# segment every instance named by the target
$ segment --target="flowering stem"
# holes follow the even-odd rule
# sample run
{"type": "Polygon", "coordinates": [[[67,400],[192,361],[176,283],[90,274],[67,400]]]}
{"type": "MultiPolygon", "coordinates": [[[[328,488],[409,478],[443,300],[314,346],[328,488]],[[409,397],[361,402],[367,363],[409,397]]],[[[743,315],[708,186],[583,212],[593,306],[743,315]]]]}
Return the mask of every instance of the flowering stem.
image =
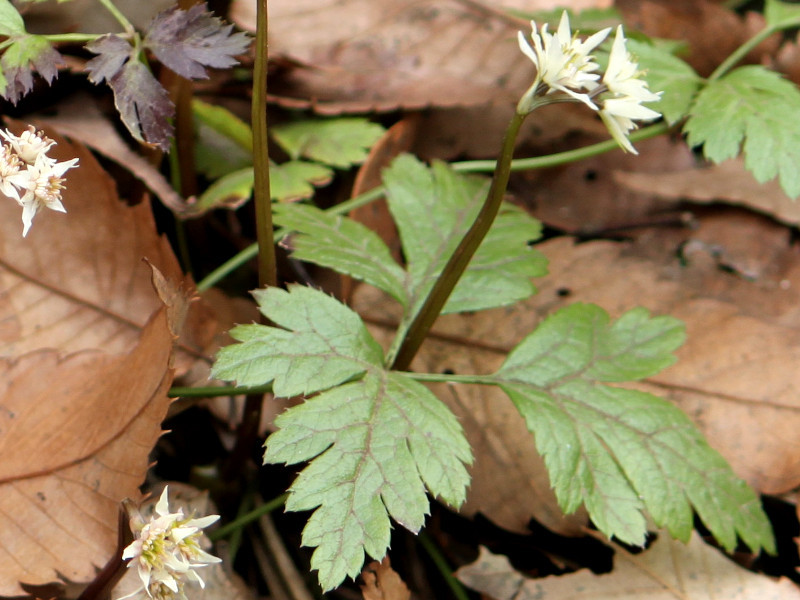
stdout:
{"type": "Polygon", "coordinates": [[[515,113],[506,131],[500,156],[486,200],[480,210],[477,217],[457,247],[419,310],[409,324],[402,323],[388,354],[387,362],[396,370],[406,370],[445,304],[455,286],[487,233],[501,206],[508,182],[515,143],[519,130],[527,115],[515,113]]]}
{"type": "Polygon", "coordinates": [[[267,0],[257,0],[257,15],[256,56],[254,65],[253,92],[251,115],[253,138],[254,176],[254,199],[255,205],[259,263],[258,267],[260,287],[275,286],[277,282],[271,206],[266,99],[267,93],[268,25],[267,0]]]}

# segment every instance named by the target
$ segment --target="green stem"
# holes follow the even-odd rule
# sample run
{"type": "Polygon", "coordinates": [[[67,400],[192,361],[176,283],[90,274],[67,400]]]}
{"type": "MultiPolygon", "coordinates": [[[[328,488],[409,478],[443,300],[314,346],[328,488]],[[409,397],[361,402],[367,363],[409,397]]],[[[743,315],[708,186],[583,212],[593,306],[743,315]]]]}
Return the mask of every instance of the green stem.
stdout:
{"type": "MultiPolygon", "coordinates": [[[[427,373],[404,372],[403,374],[414,380],[435,383],[457,383],[466,384],[489,385],[496,385],[497,381],[490,375],[481,375],[473,374],[463,375],[449,374],[427,373]]],[[[171,396],[172,390],[169,391],[171,396]]]]}
{"type": "Polygon", "coordinates": [[[123,28],[128,35],[135,35],[135,29],[131,23],[119,9],[115,6],[111,0],[98,0],[114,17],[123,28]]]}
{"type": "Polygon", "coordinates": [[[285,504],[288,494],[283,494],[241,516],[221,527],[209,533],[208,537],[213,541],[223,538],[235,531],[256,520],[261,516],[269,513],[279,508],[285,504]]]}
{"type": "Polygon", "coordinates": [[[257,13],[256,56],[254,65],[253,92],[251,119],[253,136],[254,176],[254,199],[255,205],[259,263],[258,269],[260,287],[275,286],[277,282],[277,273],[273,230],[269,172],[269,160],[266,98],[267,94],[268,42],[268,0],[257,0],[257,13]]]}
{"type": "Polygon", "coordinates": [[[218,387],[173,387],[166,393],[170,397],[222,397],[244,395],[253,395],[269,393],[272,391],[272,384],[256,386],[244,386],[238,387],[232,386],[218,387]]]}
{"type": "Polygon", "coordinates": [[[460,242],[419,310],[408,325],[401,324],[389,352],[387,361],[393,370],[407,370],[413,358],[421,345],[475,252],[487,233],[501,206],[508,182],[516,137],[526,116],[515,113],[506,131],[500,156],[488,195],[476,219],[460,242]]]}
{"type": "MultiPolygon", "coordinates": [[[[620,148],[615,140],[607,140],[592,145],[551,155],[513,160],[510,167],[510,171],[518,171],[557,166],[599,155],[620,148]]],[[[257,256],[257,244],[252,244],[215,269],[197,284],[198,291],[203,291],[212,287],[222,279],[245,263],[257,256]]],[[[382,196],[385,191],[385,186],[380,186],[326,210],[331,214],[344,214],[368,203],[382,196]]],[[[498,162],[491,160],[476,160],[451,163],[453,169],[460,172],[493,172],[498,162]]],[[[633,132],[629,137],[632,142],[642,141],[666,133],[670,128],[664,121],[633,132]]],[[[291,232],[279,228],[275,233],[276,240],[280,240],[291,232]]]]}
{"type": "Polygon", "coordinates": [[[419,534],[418,539],[420,544],[429,556],[443,577],[446,583],[457,600],[469,600],[469,596],[463,586],[455,577],[449,564],[436,546],[424,532],[419,534]]]}
{"type": "Polygon", "coordinates": [[[729,71],[751,51],[767,38],[780,30],[774,27],[767,27],[756,34],[739,47],[720,64],[709,77],[707,81],[713,81],[719,79],[729,71]]]}
{"type": "MultiPolygon", "coordinates": [[[[511,162],[510,170],[514,172],[519,171],[552,167],[574,162],[596,156],[619,148],[619,144],[615,140],[611,139],[580,148],[548,155],[521,159],[516,159],[511,162]]],[[[498,162],[491,160],[474,160],[451,163],[453,169],[460,172],[493,172],[498,162]]],[[[666,122],[662,121],[632,132],[629,138],[632,143],[655,137],[669,131],[670,127],[666,122]]]]}
{"type": "Polygon", "coordinates": [[[67,43],[78,43],[91,42],[101,37],[101,34],[68,33],[63,34],[50,34],[42,35],[43,38],[52,43],[58,43],[62,42],[67,43]]]}

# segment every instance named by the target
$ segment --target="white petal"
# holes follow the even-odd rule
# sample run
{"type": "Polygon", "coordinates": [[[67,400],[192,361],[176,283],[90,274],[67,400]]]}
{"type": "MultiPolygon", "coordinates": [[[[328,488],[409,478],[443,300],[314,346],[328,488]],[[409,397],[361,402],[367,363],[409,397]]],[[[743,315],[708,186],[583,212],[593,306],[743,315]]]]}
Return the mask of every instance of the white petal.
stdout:
{"type": "Polygon", "coordinates": [[[168,495],[168,486],[165,486],[164,490],[163,490],[158,502],[155,507],[155,512],[159,515],[163,517],[169,514],[168,495]]]}
{"type": "Polygon", "coordinates": [[[618,116],[639,120],[650,120],[660,118],[661,114],[640,104],[633,98],[612,98],[604,101],[604,109],[609,113],[618,116]]]}

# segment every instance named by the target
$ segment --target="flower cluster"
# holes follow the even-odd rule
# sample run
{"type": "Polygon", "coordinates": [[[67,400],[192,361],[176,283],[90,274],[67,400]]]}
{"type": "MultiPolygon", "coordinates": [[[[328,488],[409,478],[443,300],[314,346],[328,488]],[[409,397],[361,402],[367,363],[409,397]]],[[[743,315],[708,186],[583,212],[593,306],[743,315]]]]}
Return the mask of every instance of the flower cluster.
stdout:
{"type": "Polygon", "coordinates": [[[518,35],[520,50],[536,65],[537,73],[534,81],[517,105],[517,113],[526,114],[542,104],[560,101],[580,101],[599,113],[612,136],[624,150],[636,153],[628,138],[629,132],[637,127],[633,120],[650,120],[660,117],[659,113],[640,104],[660,100],[660,94],[651,92],[641,77],[643,73],[626,48],[626,41],[621,25],[617,28],[607,67],[601,79],[598,65],[591,54],[607,37],[612,28],[602,29],[584,41],[571,33],[568,14],[564,11],[557,32],[550,34],[546,23],[537,33],[535,22],[531,22],[533,30],[531,35],[532,47],[521,31],[518,35]]]}
{"type": "Polygon", "coordinates": [[[56,211],[66,212],[61,202],[61,192],[64,188],[64,172],[77,165],[78,159],[61,162],[47,156],[47,152],[56,143],[41,132],[37,132],[32,125],[20,135],[16,136],[7,130],[0,130],[0,136],[5,142],[0,149],[0,191],[6,196],[15,200],[23,209],[23,236],[27,235],[36,212],[44,206],[56,211]]]}
{"type": "Polygon", "coordinates": [[[212,563],[218,563],[220,559],[204,551],[199,545],[203,535],[201,530],[216,521],[220,516],[212,515],[200,518],[186,518],[180,508],[176,513],[169,513],[168,496],[168,487],[165,487],[155,508],[155,515],[146,520],[141,514],[134,513],[131,518],[131,528],[136,538],[123,552],[122,559],[129,559],[128,568],[136,567],[142,586],[120,600],[134,597],[158,600],[186,599],[184,589],[187,582],[195,582],[204,588],[204,582],[197,573],[197,569],[212,563]]]}

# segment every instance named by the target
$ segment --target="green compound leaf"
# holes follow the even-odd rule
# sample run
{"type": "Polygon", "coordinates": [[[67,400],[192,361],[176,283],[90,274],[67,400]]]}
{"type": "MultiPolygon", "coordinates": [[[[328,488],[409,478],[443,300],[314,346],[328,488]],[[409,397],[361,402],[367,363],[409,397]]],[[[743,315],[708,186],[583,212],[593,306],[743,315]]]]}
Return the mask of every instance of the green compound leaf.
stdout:
{"type": "Polygon", "coordinates": [[[636,57],[639,62],[639,67],[644,70],[649,89],[655,92],[662,91],[660,103],[649,105],[662,113],[668,124],[672,125],[681,120],[686,116],[702,82],[702,78],[685,62],[672,54],[665,48],[634,40],[628,40],[628,48],[636,57]]]}
{"type": "MultiPolygon", "coordinates": [[[[435,162],[430,169],[412,156],[404,155],[397,158],[383,173],[389,207],[399,231],[408,266],[409,279],[406,305],[411,307],[406,317],[413,318],[466,231],[474,220],[486,197],[489,183],[484,177],[460,175],[443,163],[435,162]]],[[[479,248],[444,308],[442,314],[478,310],[511,304],[535,294],[536,289],[528,279],[545,275],[547,262],[543,255],[528,245],[541,236],[541,224],[521,210],[506,204],[499,213],[489,233],[479,248]]]]}
{"type": "Polygon", "coordinates": [[[335,167],[346,168],[362,162],[367,158],[369,149],[385,133],[383,127],[364,118],[338,118],[330,120],[306,120],[273,126],[270,131],[271,135],[294,160],[303,157],[335,167]]]}
{"type": "Polygon", "coordinates": [[[325,591],[338,586],[347,576],[356,577],[364,563],[365,553],[380,561],[388,547],[392,519],[413,532],[418,532],[430,507],[425,490],[456,507],[463,503],[469,478],[465,465],[471,462],[471,452],[457,419],[426,387],[401,373],[384,371],[382,351],[356,313],[320,291],[294,285],[288,292],[273,288],[254,293],[262,311],[276,326],[248,325],[235,328],[231,334],[242,343],[221,349],[212,376],[246,385],[262,385],[273,381],[273,391],[280,397],[321,392],[275,419],[279,430],[267,439],[264,462],[293,464],[310,461],[290,489],[287,510],[314,510],[303,533],[303,545],[316,547],[311,562],[325,591]]]}
{"type": "Polygon", "coordinates": [[[292,238],[293,256],[298,259],[329,267],[370,284],[386,292],[402,303],[406,303],[405,272],[393,259],[388,248],[376,233],[355,220],[329,214],[313,206],[298,204],[286,204],[273,207],[274,222],[282,227],[303,234],[292,238]]]}
{"type": "Polygon", "coordinates": [[[594,523],[603,533],[631,544],[643,544],[647,530],[643,510],[647,510],[657,525],[666,527],[674,537],[687,541],[693,528],[693,508],[716,538],[729,551],[736,547],[737,535],[754,550],[775,551],[770,525],[754,492],[734,474],[722,457],[712,449],[685,414],[664,400],[643,392],[604,384],[649,376],[675,362],[672,353],[684,340],[683,324],[671,317],[650,317],[645,308],[632,309],[611,325],[606,311],[594,305],[574,304],[549,317],[511,352],[503,365],[490,379],[507,393],[535,435],[537,448],[544,458],[558,500],[564,512],[572,512],[584,503],[594,523]]]}
{"type": "Polygon", "coordinates": [[[793,199],[800,195],[800,169],[796,168],[800,161],[800,121],[796,118],[800,111],[800,92],[794,84],[784,79],[780,75],[761,66],[744,66],[719,79],[712,81],[699,93],[684,129],[691,147],[702,144],[705,156],[716,163],[737,156],[742,147],[745,158],[745,165],[759,182],[765,182],[777,176],[784,191],[793,199]]]}

